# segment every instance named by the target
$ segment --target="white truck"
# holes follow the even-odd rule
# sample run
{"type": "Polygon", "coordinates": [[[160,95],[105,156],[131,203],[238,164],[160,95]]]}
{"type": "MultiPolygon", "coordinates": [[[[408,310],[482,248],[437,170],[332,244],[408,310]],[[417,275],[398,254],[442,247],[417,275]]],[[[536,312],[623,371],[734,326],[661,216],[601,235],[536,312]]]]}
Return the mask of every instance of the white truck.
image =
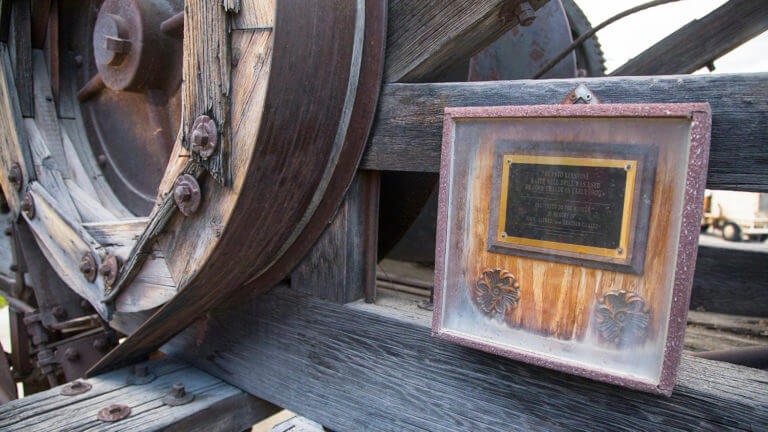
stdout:
{"type": "Polygon", "coordinates": [[[702,220],[702,232],[710,228],[720,230],[724,239],[731,241],[740,241],[744,239],[754,239],[762,241],[768,238],[768,193],[707,190],[705,194],[704,209],[702,220]]]}

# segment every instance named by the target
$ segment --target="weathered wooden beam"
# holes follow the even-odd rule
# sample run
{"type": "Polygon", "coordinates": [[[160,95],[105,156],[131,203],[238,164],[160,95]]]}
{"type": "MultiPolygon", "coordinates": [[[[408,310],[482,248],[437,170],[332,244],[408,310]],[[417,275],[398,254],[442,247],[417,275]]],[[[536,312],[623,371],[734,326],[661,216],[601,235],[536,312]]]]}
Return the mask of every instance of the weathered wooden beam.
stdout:
{"type": "Polygon", "coordinates": [[[155,380],[142,384],[130,384],[129,379],[133,374],[133,368],[127,368],[85,380],[92,387],[87,392],[72,396],[60,395],[61,386],[20,399],[0,406],[0,428],[4,431],[79,431],[86,430],[113,431],[119,430],[164,431],[236,431],[249,429],[253,424],[271,415],[280,408],[250,395],[178,360],[164,358],[146,363],[148,373],[155,376],[155,380]],[[165,405],[162,400],[176,382],[184,384],[186,392],[194,394],[194,399],[187,404],[175,406],[165,405]],[[127,405],[131,410],[127,418],[109,423],[96,419],[99,411],[113,404],[127,405]]]}
{"type": "Polygon", "coordinates": [[[688,74],[710,64],[715,60],[768,29],[768,2],[749,0],[731,0],[701,19],[694,20],[644,51],[615,70],[611,75],[647,75],[688,74]]]}
{"type": "Polygon", "coordinates": [[[707,187],[713,189],[724,189],[768,192],[768,73],[754,74],[738,74],[650,77],[581,78],[550,80],[532,80],[431,84],[389,84],[384,86],[373,131],[361,165],[362,169],[435,172],[439,171],[444,108],[460,106],[523,105],[556,104],[580,83],[584,83],[605,103],[710,102],[713,115],[710,160],[707,187]]]}
{"type": "MultiPolygon", "coordinates": [[[[423,82],[433,79],[456,64],[467,59],[482,49],[520,22],[514,10],[519,0],[481,0],[469,2],[462,0],[390,0],[388,10],[388,22],[386,51],[387,55],[384,72],[384,81],[389,82],[423,82]]],[[[528,2],[535,10],[541,7],[550,0],[533,0],[528,2]]]]}
{"type": "Polygon", "coordinates": [[[699,250],[694,278],[692,295],[690,307],[693,311],[697,309],[713,312],[752,316],[768,316],[768,267],[764,265],[768,260],[768,252],[757,250],[741,250],[737,249],[701,246],[699,250]]]}
{"type": "Polygon", "coordinates": [[[360,303],[337,305],[293,292],[289,286],[278,286],[267,294],[232,307],[212,312],[209,318],[181,334],[162,349],[168,353],[182,357],[198,367],[253,394],[319,422],[334,430],[419,430],[442,431],[469,430],[592,430],[613,429],[636,430],[711,430],[736,429],[759,430],[768,428],[768,372],[685,356],[681,364],[677,384],[671,399],[591,381],[466,348],[430,336],[430,314],[411,305],[412,311],[396,314],[379,306],[360,303]]]}

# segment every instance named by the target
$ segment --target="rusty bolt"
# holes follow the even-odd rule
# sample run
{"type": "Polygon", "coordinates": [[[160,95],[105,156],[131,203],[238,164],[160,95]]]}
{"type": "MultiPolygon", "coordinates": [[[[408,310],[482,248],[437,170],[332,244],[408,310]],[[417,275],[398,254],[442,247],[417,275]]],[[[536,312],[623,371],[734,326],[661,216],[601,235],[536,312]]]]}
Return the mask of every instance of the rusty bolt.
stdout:
{"type": "Polygon", "coordinates": [[[61,320],[66,319],[67,315],[67,311],[64,307],[60,305],[57,305],[52,308],[52,312],[53,316],[59,320],[61,320]]]}
{"type": "Polygon", "coordinates": [[[97,276],[97,267],[95,258],[91,252],[85,252],[82,257],[79,266],[80,271],[88,282],[94,282],[97,276]]]}
{"type": "Polygon", "coordinates": [[[180,211],[186,216],[193,214],[199,207],[201,199],[200,189],[196,179],[192,176],[188,174],[182,174],[175,180],[173,193],[175,201],[180,211]]]}
{"type": "Polygon", "coordinates": [[[97,415],[97,418],[102,421],[109,422],[113,422],[118,421],[125,418],[129,416],[131,412],[131,408],[129,406],[118,404],[114,404],[100,410],[97,415]]]}
{"type": "Polygon", "coordinates": [[[79,355],[78,351],[74,348],[70,347],[65,350],[64,355],[64,356],[67,361],[73,362],[79,359],[79,355]]]}
{"type": "Polygon", "coordinates": [[[28,218],[33,219],[35,215],[35,210],[34,199],[32,195],[28,192],[26,192],[22,200],[21,206],[21,210],[26,214],[28,218]]]}
{"type": "Polygon", "coordinates": [[[21,168],[18,163],[13,163],[11,167],[8,175],[8,179],[17,191],[20,191],[23,183],[23,173],[21,168]]]}
{"type": "Polygon", "coordinates": [[[93,387],[88,383],[80,380],[76,380],[61,387],[60,392],[61,395],[72,396],[84,393],[90,390],[93,387]]]}
{"type": "Polygon", "coordinates": [[[536,18],[536,14],[535,10],[531,7],[530,3],[526,1],[522,1],[515,7],[514,11],[518,18],[520,25],[526,27],[532,25],[536,18]]]}
{"type": "Polygon", "coordinates": [[[116,281],[118,275],[120,264],[119,260],[114,254],[109,254],[102,262],[99,268],[99,274],[103,277],[104,283],[107,287],[112,287],[116,281]]]}
{"type": "Polygon", "coordinates": [[[171,392],[164,397],[163,401],[166,405],[175,406],[182,405],[186,404],[190,402],[194,399],[194,395],[185,391],[185,386],[181,383],[177,383],[172,386],[171,392]]]}
{"type": "Polygon", "coordinates": [[[146,364],[140,364],[135,366],[134,365],[133,374],[128,377],[127,382],[130,385],[142,385],[153,381],[157,377],[150,372],[146,364]]]}
{"type": "Polygon", "coordinates": [[[203,159],[208,159],[216,151],[218,134],[215,121],[206,115],[200,115],[195,121],[190,131],[191,143],[191,150],[193,154],[197,154],[203,159]]]}
{"type": "Polygon", "coordinates": [[[100,352],[103,352],[107,347],[107,341],[104,337],[99,337],[94,340],[92,345],[94,349],[100,352]]]}

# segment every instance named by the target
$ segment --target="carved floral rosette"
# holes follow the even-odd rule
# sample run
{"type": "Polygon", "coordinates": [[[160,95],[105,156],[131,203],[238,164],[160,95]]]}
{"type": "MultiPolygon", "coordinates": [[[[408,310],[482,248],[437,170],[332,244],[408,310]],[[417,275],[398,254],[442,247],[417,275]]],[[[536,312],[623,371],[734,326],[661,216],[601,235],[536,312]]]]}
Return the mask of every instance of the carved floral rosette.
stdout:
{"type": "Polygon", "coordinates": [[[489,269],[482,272],[471,292],[471,298],[476,307],[485,314],[492,318],[499,318],[503,319],[512,312],[519,302],[519,284],[512,273],[506,270],[500,269],[489,269]]]}
{"type": "Polygon", "coordinates": [[[597,322],[596,330],[601,341],[613,345],[618,348],[624,348],[642,343],[647,335],[650,313],[643,298],[636,293],[624,290],[613,290],[604,295],[599,301],[595,311],[597,322]]]}

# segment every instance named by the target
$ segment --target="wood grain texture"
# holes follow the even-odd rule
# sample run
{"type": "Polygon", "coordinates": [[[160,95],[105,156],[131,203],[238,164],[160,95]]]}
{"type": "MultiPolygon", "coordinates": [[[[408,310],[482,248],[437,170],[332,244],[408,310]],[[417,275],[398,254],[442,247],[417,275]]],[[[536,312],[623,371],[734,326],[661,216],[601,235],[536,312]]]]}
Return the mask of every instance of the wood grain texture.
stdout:
{"type": "Polygon", "coordinates": [[[108,317],[106,306],[101,302],[104,290],[103,278],[98,278],[92,283],[88,282],[79,270],[79,262],[84,253],[91,252],[99,263],[109,251],[101,245],[76,221],[72,219],[70,215],[62,212],[56,201],[39,182],[33,182],[28,185],[28,189],[34,200],[35,212],[34,217],[30,218],[26,213],[22,214],[34,236],[43,254],[61,279],[74,291],[89,302],[102,317],[108,317]]]}
{"type": "Polygon", "coordinates": [[[127,380],[134,373],[131,367],[86,380],[93,387],[88,392],[73,396],[62,396],[58,387],[0,406],[0,427],[5,431],[73,431],[94,430],[105,431],[130,430],[153,431],[235,431],[244,429],[276,412],[278,408],[269,403],[251,396],[242,391],[182,362],[165,358],[146,362],[149,373],[157,376],[152,382],[141,385],[128,385],[127,380]],[[174,407],[163,404],[162,399],[176,382],[183,383],[187,392],[195,394],[194,400],[188,404],[174,407]],[[99,410],[114,403],[131,406],[130,416],[112,424],[100,421],[95,417],[99,410]]]}
{"type": "Polygon", "coordinates": [[[344,304],[362,298],[365,284],[365,251],[363,243],[363,236],[367,221],[363,217],[362,205],[365,201],[363,179],[358,175],[347,193],[346,197],[331,223],[325,230],[310,251],[294,269],[290,276],[294,288],[300,292],[308,293],[318,298],[344,304]]]}
{"type": "MultiPolygon", "coordinates": [[[[537,120],[538,112],[532,113],[513,108],[499,115],[519,118],[485,120],[481,114],[450,113],[452,147],[444,147],[453,169],[441,173],[450,178],[451,189],[441,189],[440,208],[447,208],[439,225],[436,277],[436,308],[444,311],[435,322],[435,330],[444,333],[454,332],[475,340],[492,339],[491,345],[505,344],[512,351],[531,353],[531,357],[550,359],[597,370],[607,370],[616,375],[624,374],[659,385],[669,322],[677,318],[670,315],[679,249],[680,232],[691,228],[681,224],[685,195],[704,186],[686,182],[693,120],[684,117],[706,107],[687,108],[687,113],[675,112],[676,118],[662,118],[673,108],[657,106],[643,110],[646,116],[655,118],[631,118],[631,113],[602,111],[603,118],[582,118],[577,122],[572,121],[579,113],[550,112],[547,118],[537,120]],[[590,265],[582,266],[488,251],[489,232],[496,232],[489,217],[492,198],[492,184],[499,142],[505,141],[554,143],[589,142],[616,145],[652,145],[659,152],[654,181],[643,271],[638,274],[598,269],[590,265]],[[650,313],[647,325],[647,337],[633,345],[617,349],[599,339],[595,316],[598,300],[615,289],[640,295],[650,313]],[[485,316],[472,304],[479,278],[486,270],[501,269],[511,273],[519,285],[519,302],[503,319],[506,326],[497,332],[477,333],[485,316]],[[627,352],[632,352],[635,361],[627,365],[627,352]]],[[[694,144],[705,149],[708,143],[699,141],[694,144]]]]}
{"type": "Polygon", "coordinates": [[[419,430],[442,431],[469,430],[686,430],[758,430],[768,428],[768,372],[684,356],[673,397],[665,398],[599,383],[540,368],[463,347],[431,337],[429,318],[390,314],[386,309],[372,305],[341,306],[293,292],[288,286],[279,286],[269,293],[231,308],[213,312],[207,321],[186,331],[162,349],[224,380],[234,382],[248,392],[313,419],[334,430],[419,430]]]}
{"type": "Polygon", "coordinates": [[[201,115],[207,115],[216,122],[218,134],[218,147],[213,155],[206,160],[194,155],[195,160],[206,168],[214,179],[227,187],[232,183],[231,164],[231,129],[225,126],[230,122],[230,77],[231,65],[230,46],[227,25],[227,12],[222,2],[205,0],[186,0],[184,10],[184,47],[183,66],[185,77],[183,88],[182,125],[183,143],[187,151],[191,149],[189,133],[196,118],[201,115]]]}
{"type": "Polygon", "coordinates": [[[11,48],[11,57],[14,68],[14,74],[17,92],[22,114],[25,117],[30,117],[34,115],[33,76],[31,31],[31,17],[30,2],[26,1],[15,1],[12,6],[11,11],[11,36],[9,40],[9,45],[11,48]]]}
{"type": "Polygon", "coordinates": [[[610,76],[642,75],[689,74],[705,66],[768,29],[768,3],[750,0],[731,0],[702,18],[694,20],[655,44],[613,71],[610,76]]]}
{"type": "Polygon", "coordinates": [[[713,120],[710,157],[707,187],[713,189],[756,191],[768,192],[768,153],[764,144],[768,139],[768,74],[725,74],[706,76],[586,78],[533,81],[527,80],[472,83],[425,84],[389,84],[384,86],[370,143],[361,164],[364,169],[438,172],[442,134],[443,111],[444,107],[556,104],[580,83],[584,83],[605,103],[710,102],[713,120]]]}
{"type": "Polygon", "coordinates": [[[21,169],[25,183],[36,177],[25,131],[19,99],[16,91],[15,80],[9,52],[5,44],[0,44],[0,182],[9,206],[14,213],[18,216],[20,209],[21,196],[7,177],[14,163],[18,163],[21,169]]]}
{"type": "MultiPolygon", "coordinates": [[[[384,82],[424,82],[435,78],[456,64],[466,60],[518,24],[518,19],[512,10],[515,2],[503,0],[486,0],[469,2],[457,0],[390,0],[389,5],[389,13],[384,82]]],[[[535,0],[529,2],[533,8],[537,9],[546,4],[548,0],[535,0]]]]}
{"type": "Polygon", "coordinates": [[[696,267],[691,304],[691,310],[701,309],[706,311],[753,316],[768,316],[768,269],[763,263],[768,262],[768,254],[763,252],[707,247],[700,247],[696,267]]]}
{"type": "Polygon", "coordinates": [[[381,54],[379,49],[366,56],[365,46],[378,47],[383,45],[381,32],[374,32],[368,40],[369,16],[382,28],[384,14],[368,14],[368,5],[384,5],[375,1],[347,0],[330,9],[320,4],[295,1],[279,1],[274,32],[261,29],[239,30],[232,33],[232,43],[244,47],[232,75],[233,184],[229,189],[211,181],[203,181],[201,206],[193,217],[175,216],[161,241],[171,272],[179,287],[179,293],[122,344],[104,358],[91,373],[129,360],[152,350],[181,330],[214,305],[250,291],[266,290],[285,277],[319,236],[337,208],[356,170],[373,116],[379,85],[381,54]]]}

